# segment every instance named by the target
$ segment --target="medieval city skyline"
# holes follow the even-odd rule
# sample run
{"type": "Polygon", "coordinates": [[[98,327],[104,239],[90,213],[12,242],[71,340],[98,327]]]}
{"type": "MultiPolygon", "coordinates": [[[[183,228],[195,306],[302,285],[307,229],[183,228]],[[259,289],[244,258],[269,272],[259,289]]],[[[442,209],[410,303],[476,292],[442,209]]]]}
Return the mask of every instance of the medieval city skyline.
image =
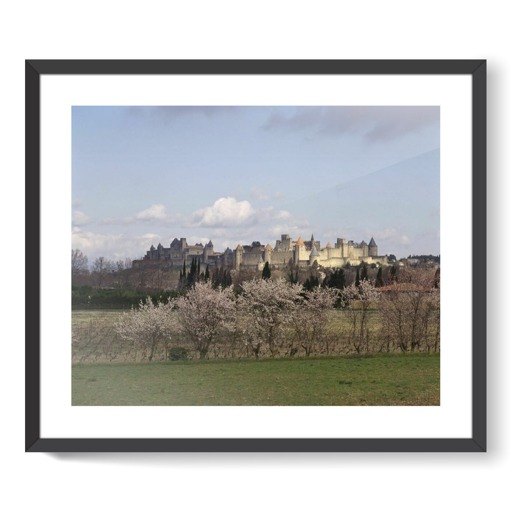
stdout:
{"type": "Polygon", "coordinates": [[[143,257],[150,246],[169,245],[174,237],[186,237],[190,244],[214,242],[219,249],[260,241],[264,244],[277,240],[282,233],[318,239],[333,245],[339,237],[357,241],[378,239],[380,253],[403,257],[409,254],[439,254],[439,108],[435,106],[380,107],[89,107],[73,107],[72,118],[73,156],[73,248],[83,251],[91,261],[97,257],[138,259],[143,257]]]}

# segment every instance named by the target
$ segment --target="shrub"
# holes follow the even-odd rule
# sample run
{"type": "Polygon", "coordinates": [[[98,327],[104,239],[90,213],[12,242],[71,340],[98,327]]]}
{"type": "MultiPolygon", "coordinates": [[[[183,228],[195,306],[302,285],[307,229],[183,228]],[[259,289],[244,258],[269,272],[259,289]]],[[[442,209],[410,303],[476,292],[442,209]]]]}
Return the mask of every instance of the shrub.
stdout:
{"type": "Polygon", "coordinates": [[[187,348],[183,347],[172,347],[169,351],[168,358],[169,360],[174,361],[181,361],[188,360],[192,357],[190,357],[190,352],[187,348]]]}

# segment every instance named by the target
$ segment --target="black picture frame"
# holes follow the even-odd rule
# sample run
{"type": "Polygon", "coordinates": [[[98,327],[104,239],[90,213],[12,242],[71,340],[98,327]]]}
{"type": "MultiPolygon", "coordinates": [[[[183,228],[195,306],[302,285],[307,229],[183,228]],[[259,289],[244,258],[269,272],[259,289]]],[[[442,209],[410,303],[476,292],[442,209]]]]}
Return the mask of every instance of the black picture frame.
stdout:
{"type": "Polygon", "coordinates": [[[25,410],[26,418],[25,451],[30,452],[427,452],[486,452],[486,274],[486,254],[479,249],[477,256],[476,241],[486,241],[486,60],[480,60],[182,60],[27,60],[25,64],[26,182],[26,326],[26,373],[25,410]],[[40,430],[41,402],[40,394],[41,276],[40,255],[41,234],[40,219],[41,90],[40,79],[43,75],[140,75],[181,74],[194,75],[225,74],[254,75],[276,74],[312,75],[317,74],[392,75],[469,75],[472,82],[472,232],[473,236],[472,297],[472,435],[468,438],[440,438],[300,439],[265,438],[229,439],[202,438],[198,439],[54,438],[42,438],[40,430]]]}

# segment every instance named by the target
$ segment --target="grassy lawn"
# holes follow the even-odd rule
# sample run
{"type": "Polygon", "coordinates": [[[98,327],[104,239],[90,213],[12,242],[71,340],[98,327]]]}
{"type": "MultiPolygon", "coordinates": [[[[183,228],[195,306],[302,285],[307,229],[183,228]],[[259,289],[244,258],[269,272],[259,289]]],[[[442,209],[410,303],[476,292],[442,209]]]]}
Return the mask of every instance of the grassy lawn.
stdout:
{"type": "Polygon", "coordinates": [[[115,364],[81,364],[72,366],[72,405],[81,405],[250,405],[440,405],[440,354],[380,354],[369,357],[339,357],[327,358],[226,361],[220,360],[203,361],[115,364]]]}

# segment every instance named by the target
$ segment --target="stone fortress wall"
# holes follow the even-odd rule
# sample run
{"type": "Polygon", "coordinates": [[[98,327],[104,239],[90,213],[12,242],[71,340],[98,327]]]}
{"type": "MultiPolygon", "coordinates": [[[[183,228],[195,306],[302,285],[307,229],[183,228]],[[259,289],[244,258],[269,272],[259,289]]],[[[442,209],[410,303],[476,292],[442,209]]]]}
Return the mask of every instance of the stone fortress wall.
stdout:
{"type": "Polygon", "coordinates": [[[264,246],[259,242],[254,242],[250,245],[243,245],[239,244],[235,250],[228,248],[223,252],[215,252],[213,243],[188,245],[185,238],[175,238],[167,248],[160,244],[156,247],[152,246],[142,260],[136,260],[132,263],[135,267],[149,263],[165,263],[171,266],[189,266],[193,258],[197,258],[202,264],[208,264],[211,268],[220,267],[236,270],[246,269],[257,270],[262,270],[267,261],[272,268],[284,268],[291,263],[302,268],[310,267],[314,265],[324,268],[340,268],[348,264],[355,266],[363,262],[370,264],[388,265],[387,256],[378,256],[378,247],[373,237],[368,244],[363,241],[359,243],[338,237],[333,248],[329,242],[322,248],[319,241],[315,241],[313,235],[309,241],[304,241],[301,236],[295,241],[291,239],[289,235],[283,234],[273,247],[269,244],[264,246]]]}

